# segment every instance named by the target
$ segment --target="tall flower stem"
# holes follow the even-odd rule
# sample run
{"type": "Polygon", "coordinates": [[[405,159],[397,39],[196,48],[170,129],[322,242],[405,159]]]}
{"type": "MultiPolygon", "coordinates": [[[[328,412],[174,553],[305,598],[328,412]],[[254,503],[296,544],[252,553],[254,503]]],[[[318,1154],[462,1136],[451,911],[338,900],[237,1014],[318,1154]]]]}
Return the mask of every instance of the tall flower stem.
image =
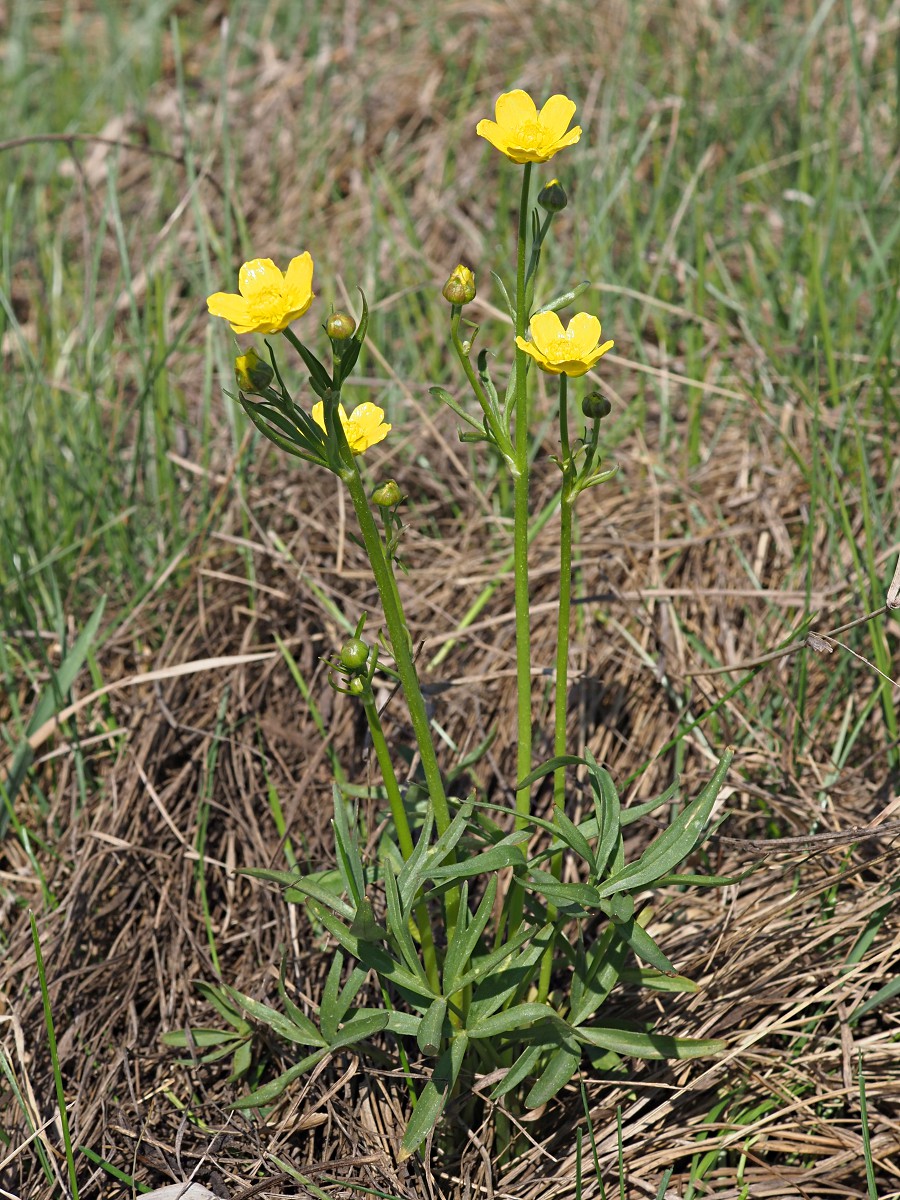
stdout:
{"type": "Polygon", "coordinates": [[[374,694],[370,684],[366,682],[366,687],[360,697],[366,715],[368,727],[385,788],[397,836],[398,845],[403,859],[407,860],[413,854],[414,846],[412,835],[399,786],[387,745],[374,694]]]}
{"type": "MultiPolygon", "coordinates": [[[[563,478],[560,500],[560,565],[555,694],[554,758],[566,754],[567,730],[568,668],[571,598],[571,563],[575,469],[570,452],[567,405],[567,375],[561,374],[559,378],[559,408],[560,460],[563,478]]],[[[537,999],[539,1003],[546,1002],[550,989],[554,955],[555,932],[542,957],[539,978],[537,999]]],[[[558,767],[554,773],[554,810],[565,806],[566,767],[558,767]]],[[[562,852],[553,855],[550,864],[551,873],[558,879],[562,876],[562,852]]],[[[556,921],[557,911],[554,905],[548,904],[547,920],[552,923],[556,921]]]]}
{"type": "MultiPolygon", "coordinates": [[[[529,578],[528,573],[529,465],[527,369],[527,355],[516,346],[515,417],[514,542],[517,695],[517,772],[519,781],[531,772],[532,723],[529,578]]],[[[529,200],[532,163],[525,163],[523,173],[518,225],[516,291],[516,336],[524,338],[528,322],[526,303],[526,256],[529,215],[529,200]]],[[[524,827],[530,815],[530,788],[522,788],[516,795],[517,826],[524,827]]]]}
{"type": "MultiPolygon", "coordinates": [[[[567,375],[561,374],[559,378],[559,423],[563,480],[560,505],[560,564],[555,693],[554,757],[566,754],[568,679],[568,660],[571,600],[571,564],[574,490],[572,485],[575,472],[570,453],[567,406],[567,375]]],[[[558,767],[554,774],[554,803],[561,806],[565,804],[566,767],[558,767]]]]}
{"type": "Polygon", "coordinates": [[[449,809],[433,742],[425,704],[412,657],[406,626],[398,601],[390,569],[386,560],[384,546],[372,513],[359,472],[355,465],[342,469],[341,476],[348,489],[378,589],[397,669],[417,743],[430,799],[434,808],[435,822],[440,836],[450,824],[449,809]]]}
{"type": "MultiPolygon", "coordinates": [[[[380,719],[377,705],[371,685],[367,682],[361,697],[371,737],[387,794],[402,856],[405,861],[411,856],[414,848],[411,831],[380,719]]],[[[420,940],[426,973],[432,986],[438,990],[440,983],[437,955],[427,908],[423,900],[416,905],[415,918],[420,940]]]]}

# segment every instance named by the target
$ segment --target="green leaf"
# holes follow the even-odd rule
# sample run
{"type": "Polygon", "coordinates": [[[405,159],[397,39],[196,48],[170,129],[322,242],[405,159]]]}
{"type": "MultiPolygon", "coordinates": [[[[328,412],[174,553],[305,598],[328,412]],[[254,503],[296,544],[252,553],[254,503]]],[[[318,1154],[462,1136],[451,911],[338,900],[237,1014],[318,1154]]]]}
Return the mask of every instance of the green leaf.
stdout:
{"type": "Polygon", "coordinates": [[[400,1037],[416,1037],[422,1020],[421,1015],[405,1013],[394,1010],[389,1012],[389,1018],[386,1030],[400,1037]]]}
{"type": "Polygon", "coordinates": [[[402,908],[396,879],[388,863],[383,874],[387,904],[387,923],[390,940],[397,949],[409,969],[427,983],[427,976],[417,951],[410,929],[410,913],[402,908]]]}
{"type": "MultiPolygon", "coordinates": [[[[524,926],[512,937],[494,951],[479,959],[455,981],[454,991],[459,991],[466,987],[474,985],[485,976],[496,972],[521,946],[530,941],[548,937],[553,926],[545,925],[537,936],[532,927],[524,926]]],[[[543,952],[542,944],[538,953],[543,952]]]]}
{"type": "Polygon", "coordinates": [[[486,1016],[467,1025],[467,1032],[472,1039],[489,1038],[524,1029],[538,1022],[549,1021],[562,1022],[550,1005],[534,1002],[523,1002],[491,1016],[486,1016]]]}
{"type": "Polygon", "coordinates": [[[447,1099],[459,1075],[468,1042],[465,1032],[458,1032],[436,1065],[432,1077],[425,1085],[416,1103],[413,1113],[402,1140],[400,1159],[407,1158],[418,1148],[434,1128],[443,1111],[447,1099]]]}
{"type": "Polygon", "coordinates": [[[296,1025],[285,1015],[253,999],[229,985],[224,985],[225,989],[252,1018],[268,1026],[279,1036],[295,1044],[321,1046],[325,1044],[325,1038],[309,1023],[307,1029],[296,1025]]]}
{"type": "Polygon", "coordinates": [[[563,883],[556,879],[551,873],[532,868],[530,874],[534,884],[533,890],[557,905],[570,905],[595,910],[600,904],[600,896],[596,888],[586,884],[574,882],[570,883],[563,883]]]}
{"type": "Polygon", "coordinates": [[[292,429],[289,437],[273,429],[273,423],[284,424],[284,420],[269,407],[252,403],[241,394],[240,401],[243,410],[260,433],[286,453],[299,458],[324,464],[324,460],[319,453],[312,453],[299,432],[292,429]]]}
{"type": "Polygon", "coordinates": [[[205,1000],[213,1006],[220,1015],[240,1032],[245,1033],[250,1032],[251,1028],[241,1015],[240,1010],[233,1005],[227,996],[222,994],[222,989],[215,985],[208,984],[202,981],[196,981],[195,986],[197,990],[205,1000]]]}
{"type": "Polygon", "coordinates": [[[599,907],[610,919],[619,924],[627,922],[633,918],[635,910],[635,903],[631,894],[626,892],[617,894],[607,899],[599,900],[599,907]]]}
{"type": "Polygon", "coordinates": [[[289,328],[286,332],[287,339],[301,357],[310,375],[310,382],[313,389],[319,397],[324,399],[324,394],[332,389],[332,379],[322,363],[318,359],[296,336],[289,328]]]}
{"type": "Polygon", "coordinates": [[[454,399],[446,389],[435,386],[428,389],[430,393],[438,400],[448,406],[458,417],[480,433],[482,427],[480,423],[467,413],[460,403],[454,399]]]}
{"type": "MultiPolygon", "coordinates": [[[[221,1030],[202,1027],[192,1027],[189,1032],[183,1029],[168,1031],[162,1034],[161,1039],[163,1044],[171,1047],[183,1049],[193,1045],[200,1049],[219,1045],[240,1043],[245,1039],[229,1030],[221,1030]]],[[[251,1032],[249,1025],[246,1033],[251,1032]]]]}
{"type": "Polygon", "coordinates": [[[355,918],[355,910],[351,905],[337,898],[326,888],[307,877],[299,876],[295,873],[264,868],[241,868],[240,873],[276,883],[285,888],[284,899],[290,903],[297,903],[309,900],[313,900],[324,906],[348,922],[355,918]]]}
{"type": "Polygon", "coordinates": [[[515,308],[510,298],[509,293],[501,276],[496,271],[491,271],[491,274],[498,286],[507,311],[514,327],[516,323],[515,308]]]}
{"type": "Polygon", "coordinates": [[[611,924],[584,955],[581,962],[577,963],[572,985],[572,1000],[569,1021],[574,1027],[593,1016],[606,1000],[621,977],[624,964],[628,954],[628,946],[617,934],[619,929],[611,924]]]}
{"type": "Polygon", "coordinates": [[[344,957],[338,949],[334,954],[325,982],[319,1008],[319,1018],[322,1035],[329,1045],[336,1035],[339,1025],[349,1008],[367,973],[355,965],[348,980],[348,985],[342,989],[341,985],[344,957]],[[351,995],[349,984],[355,981],[357,986],[351,995]],[[359,977],[356,982],[353,977],[359,971],[359,977]]]}
{"type": "Polygon", "coordinates": [[[497,893],[498,879],[497,875],[492,875],[474,917],[469,921],[467,904],[468,894],[468,884],[464,883],[461,890],[460,905],[460,917],[451,937],[444,964],[443,977],[445,993],[452,994],[460,990],[458,980],[462,972],[466,970],[483,934],[492,913],[497,893]]]}
{"type": "Polygon", "coordinates": [[[696,994],[699,990],[698,984],[683,975],[669,976],[652,969],[642,968],[627,968],[622,970],[620,977],[623,983],[644,987],[652,990],[669,993],[681,993],[696,994]]]}
{"type": "Polygon", "coordinates": [[[551,311],[556,312],[570,305],[587,290],[591,287],[591,281],[584,280],[572,289],[558,296],[535,311],[532,316],[545,312],[551,311]]]}
{"type": "Polygon", "coordinates": [[[621,826],[621,804],[615,784],[608,772],[599,766],[591,753],[587,750],[586,758],[594,799],[594,806],[598,827],[599,841],[596,851],[597,877],[601,877],[610,869],[611,861],[622,847],[621,826]]]}
{"type": "Polygon", "coordinates": [[[541,765],[516,784],[517,791],[530,786],[538,780],[552,773],[560,767],[585,764],[585,760],[579,756],[571,755],[561,755],[550,759],[541,765]]]}
{"type": "Polygon", "coordinates": [[[375,970],[382,982],[386,980],[408,991],[418,999],[425,998],[429,1004],[435,997],[435,993],[427,983],[406,969],[380,946],[365,942],[357,938],[331,913],[312,900],[311,905],[314,914],[343,947],[365,967],[375,970]]]}
{"type": "MultiPolygon", "coordinates": [[[[473,1025],[500,1009],[515,997],[535,973],[536,965],[544,953],[550,938],[552,927],[547,924],[537,936],[532,929],[528,931],[529,943],[518,953],[487,973],[488,977],[482,979],[470,1003],[468,1021],[473,1025]]],[[[463,976],[460,985],[465,986],[474,971],[463,976]]],[[[479,965],[479,969],[495,956],[491,955],[479,965]]],[[[509,942],[502,950],[509,951],[509,942]]]]}
{"type": "Polygon", "coordinates": [[[333,787],[333,817],[332,824],[334,832],[337,863],[345,888],[357,910],[362,903],[365,896],[365,880],[359,845],[355,814],[352,830],[348,820],[345,802],[339,789],[335,783],[333,787]]]}
{"type": "Polygon", "coordinates": [[[680,1038],[652,1033],[645,1033],[612,1026],[576,1027],[574,1034],[582,1043],[597,1046],[627,1056],[644,1059],[687,1059],[717,1055],[725,1051],[725,1042],[720,1039],[704,1039],[680,1038]]]}
{"type": "Polygon", "coordinates": [[[442,997],[435,999],[422,1019],[416,1036],[419,1048],[423,1054],[434,1055],[439,1051],[443,1036],[444,1024],[447,1014],[447,1001],[442,997]]]}
{"type": "Polygon", "coordinates": [[[389,1012],[385,1010],[363,1010],[352,1015],[343,1025],[329,1044],[330,1049],[334,1051],[366,1040],[386,1028],[389,1022],[389,1012]]]}
{"type": "Polygon", "coordinates": [[[553,819],[556,835],[568,847],[587,863],[593,875],[596,871],[596,866],[594,854],[588,841],[567,815],[561,805],[554,805],[553,819]]]}
{"type": "Polygon", "coordinates": [[[492,412],[499,421],[499,398],[488,369],[488,353],[487,349],[481,349],[477,356],[477,371],[492,412]]]}
{"type": "Polygon", "coordinates": [[[328,1048],[324,1047],[305,1057],[271,1082],[240,1098],[232,1103],[235,1109],[262,1108],[277,1100],[293,1082],[308,1071],[330,1052],[328,1048]]]}
{"type": "Polygon", "coordinates": [[[515,1088],[527,1077],[533,1072],[533,1068],[545,1050],[545,1044],[539,1041],[537,1044],[530,1046],[522,1053],[491,1094],[492,1099],[499,1099],[515,1088]]]}
{"type": "Polygon", "coordinates": [[[253,1057],[251,1041],[247,1040],[236,1048],[232,1061],[232,1070],[227,1082],[235,1082],[240,1079],[250,1071],[253,1057]]]}
{"type": "Polygon", "coordinates": [[[672,784],[660,795],[651,800],[622,810],[620,820],[622,828],[645,816],[650,814],[667,803],[675,797],[680,787],[680,778],[676,777],[672,784]]]}
{"type": "Polygon", "coordinates": [[[543,1071],[528,1094],[525,1101],[526,1108],[533,1109],[545,1104],[565,1086],[576,1072],[581,1060],[581,1053],[563,1046],[555,1050],[543,1071]]]}
{"type": "MultiPolygon", "coordinates": [[[[427,872],[429,879],[452,882],[456,880],[482,874],[493,873],[510,866],[524,866],[526,861],[523,853],[517,845],[499,845],[459,862],[431,868],[427,872]]],[[[521,831],[526,839],[528,835],[526,831],[521,831]]]]}
{"type": "Polygon", "coordinates": [[[350,928],[351,934],[366,942],[379,943],[385,940],[387,936],[386,931],[377,924],[371,903],[367,898],[363,898],[360,902],[350,928]]]}
{"type": "MultiPolygon", "coordinates": [[[[452,852],[467,829],[474,805],[472,798],[467,798],[441,837],[429,848],[426,841],[423,847],[424,833],[420,835],[419,841],[397,880],[401,898],[405,906],[411,906],[424,881],[431,873],[435,866],[442,863],[452,852]],[[422,845],[422,855],[417,853],[422,845]]],[[[427,824],[430,824],[431,812],[427,824]]]]}
{"type": "Polygon", "coordinates": [[[279,995],[287,1015],[294,1024],[302,1029],[306,1029],[311,1033],[315,1032],[315,1027],[311,1021],[293,1001],[288,994],[285,984],[286,956],[283,955],[279,976],[279,983],[278,987],[279,995]]]}
{"type": "Polygon", "coordinates": [[[629,946],[638,957],[663,973],[668,976],[675,976],[677,973],[674,967],[653,939],[635,919],[614,926],[615,934],[629,946]]]}
{"type": "Polygon", "coordinates": [[[735,752],[729,747],[724,753],[711,779],[696,798],[675,818],[669,826],[647,849],[638,861],[617,872],[598,888],[602,897],[623,890],[635,890],[654,882],[687,857],[702,840],[706,824],[735,752]]]}

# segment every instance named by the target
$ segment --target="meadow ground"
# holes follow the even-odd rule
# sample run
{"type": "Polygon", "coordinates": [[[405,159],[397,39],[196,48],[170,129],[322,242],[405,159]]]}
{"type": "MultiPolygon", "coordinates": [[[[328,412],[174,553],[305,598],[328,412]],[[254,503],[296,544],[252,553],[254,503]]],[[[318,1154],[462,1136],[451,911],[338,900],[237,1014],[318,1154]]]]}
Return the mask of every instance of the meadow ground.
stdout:
{"type": "MultiPolygon", "coordinates": [[[[53,1076],[63,1082],[82,1200],[125,1196],[192,1175],[224,1196],[348,1195],[473,1197],[840,1197],[900,1195],[900,926],[897,919],[900,748],[892,615],[881,610],[900,544],[894,442],[900,423],[899,5],[888,0],[580,4],[251,2],[7,0],[0,5],[4,126],[0,147],[0,375],[3,806],[0,817],[0,1196],[46,1200],[69,1193],[53,1076]],[[578,503],[570,729],[638,804],[681,775],[690,796],[727,743],[738,749],[699,870],[735,878],[722,889],[668,888],[653,896],[652,934],[698,989],[693,995],[622,993],[617,1010],[677,1034],[723,1037],[727,1053],[709,1061],[638,1064],[624,1082],[585,1073],[521,1127],[520,1152],[509,1162],[494,1154],[490,1108],[450,1156],[439,1147],[399,1165],[395,1150],[409,1107],[402,1080],[338,1055],[258,1123],[230,1108],[246,1083],[163,1045],[164,1032],[221,1021],[196,985],[221,979],[260,999],[273,996],[285,947],[303,999],[319,996],[325,961],[302,911],[236,868],[334,861],[328,821],[334,760],[359,785],[371,777],[363,724],[350,699],[330,692],[322,660],[378,601],[336,483],[277,458],[227,399],[235,341],[204,309],[207,293],[231,288],[244,258],[313,251],[320,305],[354,306],[358,284],[372,304],[370,339],[349,392],[386,408],[395,433],[365,459],[374,480],[393,474],[408,494],[405,600],[448,765],[496,733],[469,773],[480,794],[505,803],[515,777],[513,586],[504,537],[511,497],[495,458],[456,438],[456,418],[430,398],[430,384],[461,392],[439,287],[458,260],[476,268],[480,338],[500,344],[510,333],[490,270],[509,263],[517,199],[515,173],[473,131],[509,86],[575,97],[584,139],[557,170],[571,194],[543,268],[561,285],[592,279],[583,301],[617,343],[597,371],[614,408],[603,429],[619,475],[578,503]],[[29,914],[43,950],[57,1044],[50,1052],[29,914]],[[874,613],[816,654],[803,640],[874,613]],[[754,667],[759,656],[797,642],[790,654],[754,667]],[[63,726],[40,727],[74,703],[63,726]],[[460,628],[488,584],[485,607],[460,628]]],[[[550,755],[556,518],[533,545],[536,751],[550,755]]],[[[550,396],[538,391],[547,434],[535,462],[535,512],[555,486],[550,396]]],[[[285,1047],[258,1036],[253,1051],[263,1072],[291,1062],[285,1047]]],[[[632,828],[635,848],[660,829],[651,819],[632,828]]],[[[409,739],[400,719],[388,728],[395,747],[409,739]]]]}

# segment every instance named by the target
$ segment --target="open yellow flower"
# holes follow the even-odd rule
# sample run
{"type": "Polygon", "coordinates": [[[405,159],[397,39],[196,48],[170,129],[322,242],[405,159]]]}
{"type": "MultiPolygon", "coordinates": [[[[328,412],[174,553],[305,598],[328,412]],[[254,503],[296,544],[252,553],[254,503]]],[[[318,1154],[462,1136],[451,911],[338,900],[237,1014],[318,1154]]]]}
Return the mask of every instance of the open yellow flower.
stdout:
{"type": "Polygon", "coordinates": [[[601,323],[597,317],[583,312],[575,314],[566,329],[555,311],[535,313],[529,325],[531,340],[516,336],[517,346],[535,360],[541,369],[552,374],[565,374],[572,377],[583,376],[615,344],[611,339],[600,345],[601,323]]]}
{"type": "Polygon", "coordinates": [[[239,272],[239,295],[219,292],[208,297],[207,301],[209,313],[229,321],[234,332],[239,334],[254,333],[268,334],[281,331],[307,311],[314,296],[312,290],[313,262],[308,251],[291,260],[286,273],[282,273],[270,258],[254,259],[244,263],[239,272]]]}
{"type": "MultiPolygon", "coordinates": [[[[349,447],[354,455],[362,454],[372,446],[382,441],[393,427],[384,421],[384,410],[372,403],[366,402],[354,408],[349,418],[342,404],[338,406],[339,415],[349,447]]],[[[312,419],[325,431],[324,404],[318,401],[313,407],[311,413],[312,419]]]]}
{"type": "Polygon", "coordinates": [[[579,141],[582,131],[581,126],[567,129],[576,109],[575,103],[566,96],[559,94],[551,96],[538,113],[534,100],[522,89],[500,95],[496,102],[495,121],[484,119],[477,124],[476,133],[483,137],[515,163],[544,163],[560,150],[579,141]]]}

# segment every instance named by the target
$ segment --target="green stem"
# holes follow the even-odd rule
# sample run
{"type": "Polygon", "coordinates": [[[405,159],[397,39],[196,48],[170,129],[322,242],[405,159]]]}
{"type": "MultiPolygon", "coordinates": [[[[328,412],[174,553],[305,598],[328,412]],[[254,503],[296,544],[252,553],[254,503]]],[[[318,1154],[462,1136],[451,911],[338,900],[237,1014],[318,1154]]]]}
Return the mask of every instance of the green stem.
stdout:
{"type": "Polygon", "coordinates": [[[413,839],[398,782],[394,770],[371,685],[367,684],[361,696],[371,738],[387,794],[402,857],[405,861],[412,855],[414,847],[413,839]]]}
{"type": "MultiPolygon", "coordinates": [[[[566,754],[568,682],[567,678],[571,601],[571,564],[575,469],[571,459],[568,425],[567,402],[567,375],[561,374],[559,385],[559,424],[563,481],[560,503],[560,569],[555,691],[554,757],[566,754]]],[[[550,988],[554,956],[555,933],[542,956],[539,976],[537,1000],[540,1004],[546,1002],[550,988]]],[[[558,767],[554,773],[554,809],[565,807],[566,767],[558,767]]],[[[558,879],[562,877],[562,852],[558,852],[551,858],[550,871],[558,879]]],[[[555,922],[557,915],[556,907],[548,902],[548,921],[555,922]]]]}
{"type": "Polygon", "coordinates": [[[433,805],[438,835],[442,834],[450,824],[449,808],[433,742],[425,704],[412,656],[407,629],[398,601],[391,570],[386,561],[385,550],[372,513],[358,469],[355,465],[342,471],[341,475],[349,491],[379,593],[396,665],[417,743],[430,799],[433,805]]]}
{"type": "MultiPolygon", "coordinates": [[[[515,457],[517,472],[514,477],[514,550],[517,690],[517,774],[520,781],[531,772],[532,721],[530,630],[530,603],[528,571],[529,465],[527,370],[527,355],[516,345],[515,429],[515,457]]],[[[516,336],[524,338],[528,322],[526,303],[526,252],[528,228],[531,163],[526,163],[523,174],[518,226],[516,292],[516,336]]],[[[517,828],[526,826],[531,809],[530,788],[522,788],[516,795],[517,828]]]]}
{"type": "Polygon", "coordinates": [[[455,351],[474,394],[484,414],[488,427],[496,442],[498,448],[511,468],[513,464],[513,452],[508,433],[501,428],[499,416],[485,392],[477,373],[473,367],[468,354],[464,351],[459,334],[459,328],[461,317],[461,306],[454,306],[451,318],[451,340],[455,351]]]}
{"type": "MultiPolygon", "coordinates": [[[[560,460],[563,466],[563,481],[560,516],[560,571],[556,666],[554,756],[563,756],[566,752],[568,679],[567,675],[570,626],[573,492],[571,485],[574,472],[570,454],[567,408],[567,376],[561,373],[559,387],[559,417],[561,452],[560,460]]],[[[554,773],[554,803],[562,807],[565,803],[566,768],[560,766],[554,773]]]]}
{"type": "MultiPolygon", "coordinates": [[[[393,767],[371,684],[367,683],[361,698],[379,766],[385,786],[402,856],[406,860],[412,855],[414,845],[398,782],[393,767]]],[[[427,906],[423,900],[416,904],[415,915],[426,973],[430,983],[438,990],[440,981],[437,957],[427,906]]]]}

